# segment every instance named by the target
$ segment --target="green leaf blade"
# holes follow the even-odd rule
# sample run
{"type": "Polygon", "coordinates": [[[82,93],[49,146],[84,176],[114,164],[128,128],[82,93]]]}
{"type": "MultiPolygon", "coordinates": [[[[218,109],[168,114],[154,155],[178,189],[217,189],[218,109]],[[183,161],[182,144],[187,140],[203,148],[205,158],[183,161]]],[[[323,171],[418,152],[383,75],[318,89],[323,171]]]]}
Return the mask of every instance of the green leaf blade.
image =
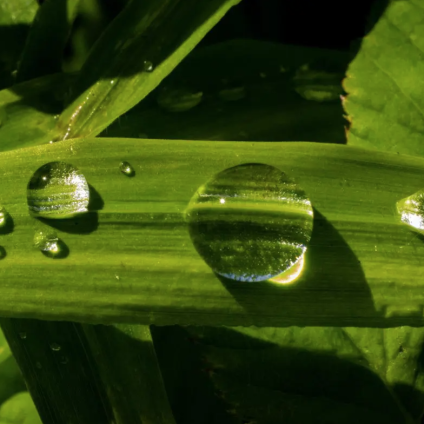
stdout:
{"type": "Polygon", "coordinates": [[[2,236],[0,243],[8,253],[0,268],[0,316],[105,323],[178,324],[283,326],[290,325],[348,325],[371,326],[422,325],[424,300],[422,286],[424,271],[420,258],[424,251],[421,240],[398,220],[395,209],[395,202],[423,185],[424,162],[417,158],[368,151],[344,146],[309,143],[256,143],[113,139],[84,139],[1,153],[0,159],[3,175],[2,204],[14,219],[14,231],[2,236]],[[314,228],[303,275],[295,284],[284,286],[269,283],[243,284],[219,281],[193,247],[183,215],[190,199],[197,189],[216,173],[235,165],[252,162],[268,164],[289,173],[308,194],[315,209],[314,228]],[[74,221],[41,222],[29,216],[26,200],[26,186],[34,171],[50,161],[64,161],[76,166],[94,189],[95,209],[74,221]],[[40,228],[53,228],[71,252],[67,258],[56,260],[43,256],[32,244],[34,234],[40,228]],[[137,172],[134,178],[128,178],[118,169],[122,160],[128,160],[137,172]]]}

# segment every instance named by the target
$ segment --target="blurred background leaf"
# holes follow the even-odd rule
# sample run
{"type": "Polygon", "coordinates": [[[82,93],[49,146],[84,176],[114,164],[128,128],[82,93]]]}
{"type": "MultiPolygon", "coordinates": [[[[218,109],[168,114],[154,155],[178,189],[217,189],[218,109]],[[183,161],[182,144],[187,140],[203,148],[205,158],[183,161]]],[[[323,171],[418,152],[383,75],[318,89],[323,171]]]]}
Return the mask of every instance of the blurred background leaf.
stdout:
{"type": "Polygon", "coordinates": [[[318,49],[251,40],[233,40],[196,49],[144,100],[108,127],[101,135],[109,137],[129,137],[181,139],[269,141],[315,141],[343,143],[345,136],[343,113],[339,97],[343,92],[341,84],[345,68],[351,57],[348,52],[318,49]],[[329,98],[320,98],[321,93],[330,94],[329,98]],[[196,105],[197,98],[201,101],[196,105]]]}
{"type": "Polygon", "coordinates": [[[39,416],[29,392],[20,392],[13,396],[0,406],[0,424],[43,424],[39,416]]]}

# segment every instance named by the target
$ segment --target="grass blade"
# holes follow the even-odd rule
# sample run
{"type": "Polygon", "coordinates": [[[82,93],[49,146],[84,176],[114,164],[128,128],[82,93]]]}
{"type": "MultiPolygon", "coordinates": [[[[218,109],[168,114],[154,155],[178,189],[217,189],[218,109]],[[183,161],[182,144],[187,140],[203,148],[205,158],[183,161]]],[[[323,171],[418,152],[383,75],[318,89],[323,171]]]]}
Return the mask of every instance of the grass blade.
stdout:
{"type": "Polygon", "coordinates": [[[152,1],[131,1],[112,23],[95,45],[91,54],[84,66],[74,89],[79,95],[60,116],[53,140],[59,140],[98,134],[118,117],[133,107],[160,83],[219,20],[232,5],[237,4],[240,0],[213,0],[208,2],[169,0],[152,1]]]}
{"type": "Polygon", "coordinates": [[[79,0],[46,0],[39,9],[30,30],[26,44],[23,52],[18,70],[16,81],[18,83],[46,75],[61,72],[62,68],[63,50],[70,32],[71,27],[76,15],[79,0]]]}
{"type": "Polygon", "coordinates": [[[10,317],[27,317],[52,320],[68,320],[96,323],[185,324],[282,326],[291,325],[370,326],[422,325],[424,298],[422,287],[424,268],[420,259],[424,253],[422,240],[398,221],[395,202],[420,189],[424,183],[424,163],[423,159],[336,145],[309,143],[257,143],[116,139],[84,139],[6,152],[0,154],[0,165],[3,171],[2,202],[14,221],[13,231],[0,236],[0,243],[7,253],[0,268],[0,315],[10,317]],[[248,162],[266,163],[287,172],[299,180],[315,207],[315,222],[304,273],[293,285],[222,283],[193,248],[183,216],[187,204],[197,189],[215,174],[229,167],[248,162]],[[69,162],[83,173],[92,187],[94,206],[90,213],[76,219],[40,222],[29,216],[26,201],[26,186],[34,171],[51,160],[69,162]],[[44,256],[32,246],[34,232],[43,229],[54,229],[69,249],[69,257],[55,260],[44,256]],[[137,172],[134,178],[128,178],[119,171],[119,163],[128,159],[137,172]]]}

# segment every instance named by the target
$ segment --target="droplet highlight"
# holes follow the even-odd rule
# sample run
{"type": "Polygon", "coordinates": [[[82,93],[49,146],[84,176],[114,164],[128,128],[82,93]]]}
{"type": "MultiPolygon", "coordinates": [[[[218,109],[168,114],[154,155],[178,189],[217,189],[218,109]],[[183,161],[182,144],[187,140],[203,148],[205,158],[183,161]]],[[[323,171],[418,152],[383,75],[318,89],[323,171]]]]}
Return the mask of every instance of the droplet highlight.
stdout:
{"type": "Polygon", "coordinates": [[[125,161],[123,161],[122,163],[121,161],[119,168],[122,174],[123,174],[126,176],[131,177],[135,176],[135,170],[129,162],[125,161]]]}
{"type": "Polygon", "coordinates": [[[62,219],[69,218],[88,211],[89,198],[90,194],[89,187],[85,177],[79,170],[72,165],[62,162],[51,162],[44,165],[37,170],[31,178],[27,188],[27,200],[30,213],[35,217],[53,219],[62,219]]]}
{"type": "Polygon", "coordinates": [[[27,333],[23,331],[22,331],[18,333],[21,340],[22,339],[26,339],[27,337],[27,333]]]}
{"type": "Polygon", "coordinates": [[[197,251],[214,272],[224,277],[239,281],[254,282],[267,280],[280,275],[298,263],[304,255],[311,236],[313,224],[313,212],[311,203],[306,194],[294,180],[276,168],[268,165],[254,163],[241,165],[228,169],[218,174],[196,191],[187,208],[185,216],[188,223],[190,236],[197,251]]]}
{"type": "Polygon", "coordinates": [[[401,222],[415,229],[424,234],[424,191],[418,191],[412,195],[403,199],[399,200],[396,204],[397,210],[400,217],[401,222]]]}
{"type": "Polygon", "coordinates": [[[154,67],[151,61],[145,60],[143,63],[143,71],[146,72],[152,72],[154,68],[154,67]]]}
{"type": "Polygon", "coordinates": [[[198,91],[185,87],[179,87],[165,86],[159,90],[156,100],[159,106],[165,110],[171,112],[184,112],[189,110],[193,108],[198,105],[202,101],[203,95],[203,91],[198,91]]]}

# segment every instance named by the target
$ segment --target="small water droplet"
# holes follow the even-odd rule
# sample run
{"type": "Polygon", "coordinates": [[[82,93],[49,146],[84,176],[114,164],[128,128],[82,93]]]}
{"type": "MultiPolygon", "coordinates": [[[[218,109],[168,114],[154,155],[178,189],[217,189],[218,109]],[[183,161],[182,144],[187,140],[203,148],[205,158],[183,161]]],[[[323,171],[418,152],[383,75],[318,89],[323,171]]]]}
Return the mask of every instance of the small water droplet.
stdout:
{"type": "Polygon", "coordinates": [[[225,101],[235,101],[243,99],[246,97],[246,91],[244,86],[234,86],[236,87],[231,87],[220,90],[218,94],[221,99],[225,101]]]}
{"type": "Polygon", "coordinates": [[[122,163],[121,161],[119,168],[122,174],[123,173],[125,175],[129,177],[131,177],[135,176],[135,170],[129,162],[125,161],[123,161],[122,163]]]}
{"type": "Polygon", "coordinates": [[[45,230],[41,231],[37,231],[34,236],[33,242],[35,247],[41,251],[46,253],[50,256],[54,257],[60,255],[61,251],[61,243],[55,232],[52,230],[45,230]]]}
{"type": "Polygon", "coordinates": [[[272,166],[261,164],[246,164],[230,168],[218,174],[198,190],[189,203],[186,213],[191,238],[196,249],[210,267],[218,274],[234,280],[250,282],[266,280],[280,275],[294,266],[300,261],[305,252],[311,236],[313,223],[313,212],[311,204],[304,191],[288,176],[272,166]]]}
{"type": "Polygon", "coordinates": [[[27,337],[27,333],[23,331],[22,331],[18,333],[20,338],[22,339],[26,339],[27,337]]]}
{"type": "Polygon", "coordinates": [[[36,368],[41,369],[42,367],[41,363],[38,361],[35,363],[36,368]]]}
{"type": "Polygon", "coordinates": [[[58,114],[57,114],[52,117],[56,120],[58,119],[60,115],[58,114]]]}
{"type": "Polygon", "coordinates": [[[259,74],[261,78],[266,78],[267,76],[268,75],[264,72],[260,72],[260,74],[259,74]]]}
{"type": "Polygon", "coordinates": [[[110,83],[111,85],[115,84],[115,80],[111,80],[110,83]]]}
{"type": "Polygon", "coordinates": [[[54,219],[60,219],[69,218],[81,213],[87,212],[89,201],[89,189],[88,184],[83,174],[78,171],[73,165],[61,162],[51,162],[44,165],[37,170],[31,178],[27,188],[27,200],[30,213],[36,217],[54,219]]]}
{"type": "Polygon", "coordinates": [[[160,90],[156,100],[159,106],[168,111],[173,112],[184,112],[189,110],[195,107],[202,101],[203,93],[202,91],[198,91],[185,87],[179,87],[165,86],[160,90]]]}
{"type": "Polygon", "coordinates": [[[67,364],[69,362],[69,358],[66,356],[62,355],[60,358],[59,362],[62,364],[67,364]]]}
{"type": "Polygon", "coordinates": [[[406,198],[399,200],[396,204],[397,210],[400,216],[400,220],[404,223],[413,228],[424,234],[424,191],[419,191],[406,198]]]}
{"type": "Polygon", "coordinates": [[[146,59],[143,63],[143,71],[146,72],[152,72],[154,68],[152,62],[147,60],[146,59]]]}
{"type": "Polygon", "coordinates": [[[56,351],[56,352],[61,350],[61,346],[57,343],[56,342],[52,342],[50,345],[50,347],[52,351],[56,351]]]}

